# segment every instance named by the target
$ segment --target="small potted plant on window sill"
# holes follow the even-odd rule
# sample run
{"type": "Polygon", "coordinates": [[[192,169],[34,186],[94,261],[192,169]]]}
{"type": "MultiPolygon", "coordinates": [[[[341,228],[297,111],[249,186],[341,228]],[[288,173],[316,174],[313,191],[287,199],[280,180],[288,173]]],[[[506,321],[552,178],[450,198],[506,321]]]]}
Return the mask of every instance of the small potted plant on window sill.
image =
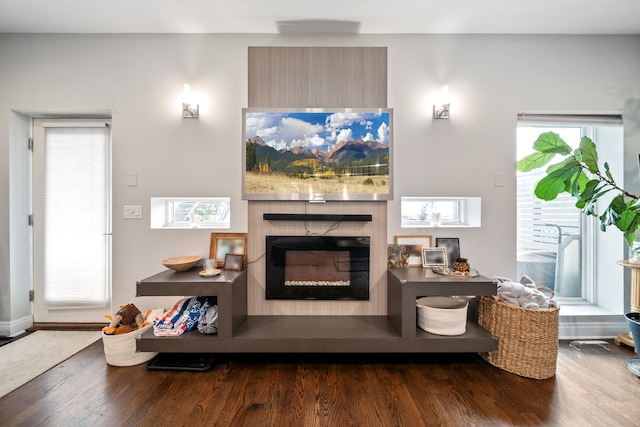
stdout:
{"type": "Polygon", "coordinates": [[[213,221],[214,219],[214,215],[215,211],[214,207],[210,204],[203,209],[202,218],[205,221],[213,221]]]}
{"type": "MultiPolygon", "coordinates": [[[[615,226],[623,233],[625,240],[633,252],[633,256],[625,264],[638,263],[640,269],[640,245],[634,243],[637,231],[640,227],[640,197],[627,191],[616,183],[610,171],[608,163],[604,162],[604,171],[598,165],[598,155],[595,143],[588,137],[582,137],[578,148],[574,150],[555,132],[546,132],[539,135],[533,146],[535,152],[518,161],[517,167],[519,171],[526,172],[546,166],[559,155],[564,157],[559,163],[555,163],[547,167],[545,176],[537,183],[534,192],[539,199],[547,201],[555,199],[559,194],[566,192],[577,199],[576,207],[584,213],[598,218],[601,230],[606,231],[607,227],[615,226]],[[612,192],[614,196],[602,212],[597,211],[597,201],[603,196],[612,192]]],[[[636,313],[627,313],[625,317],[634,337],[635,347],[640,349],[640,342],[635,338],[640,336],[640,325],[636,313]]],[[[640,306],[640,301],[632,301],[632,306],[640,306]]],[[[632,283],[632,287],[640,286],[640,283],[632,283]]],[[[632,291],[632,296],[639,293],[632,291]]]]}
{"type": "Polygon", "coordinates": [[[418,217],[420,221],[426,221],[428,217],[429,213],[429,204],[423,204],[422,206],[418,217]]]}

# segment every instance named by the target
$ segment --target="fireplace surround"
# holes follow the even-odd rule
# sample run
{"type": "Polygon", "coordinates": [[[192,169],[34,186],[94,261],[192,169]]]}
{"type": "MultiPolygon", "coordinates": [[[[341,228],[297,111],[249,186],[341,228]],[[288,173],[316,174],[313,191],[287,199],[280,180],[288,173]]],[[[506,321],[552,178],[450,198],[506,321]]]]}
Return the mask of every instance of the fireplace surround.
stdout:
{"type": "Polygon", "coordinates": [[[361,236],[266,236],[266,299],[276,299],[293,300],[297,299],[318,300],[369,300],[370,238],[361,236]]]}

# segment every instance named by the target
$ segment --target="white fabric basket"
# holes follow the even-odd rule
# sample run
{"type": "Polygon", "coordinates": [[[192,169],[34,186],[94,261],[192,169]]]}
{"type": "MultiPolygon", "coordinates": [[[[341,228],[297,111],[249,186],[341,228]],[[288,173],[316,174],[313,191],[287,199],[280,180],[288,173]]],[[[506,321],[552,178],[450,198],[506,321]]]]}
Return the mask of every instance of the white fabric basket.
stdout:
{"type": "Polygon", "coordinates": [[[145,363],[157,355],[157,352],[136,352],[136,338],[152,327],[151,322],[142,328],[125,334],[113,335],[102,334],[103,346],[107,364],[114,366],[131,366],[145,363]]]}
{"type": "Polygon", "coordinates": [[[466,299],[441,296],[432,296],[430,297],[423,297],[416,300],[417,310],[417,323],[420,328],[430,333],[440,335],[463,335],[466,331],[468,302],[466,299]]]}

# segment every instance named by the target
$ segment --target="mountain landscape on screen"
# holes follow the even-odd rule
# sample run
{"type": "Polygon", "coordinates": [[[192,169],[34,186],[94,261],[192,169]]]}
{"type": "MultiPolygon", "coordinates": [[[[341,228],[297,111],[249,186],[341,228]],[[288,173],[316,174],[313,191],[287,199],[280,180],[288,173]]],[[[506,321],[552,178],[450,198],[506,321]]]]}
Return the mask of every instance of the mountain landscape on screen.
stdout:
{"type": "Polygon", "coordinates": [[[307,199],[317,197],[332,199],[383,199],[390,195],[391,157],[391,145],[390,130],[391,112],[386,111],[344,112],[254,112],[246,111],[244,116],[245,156],[245,195],[247,199],[307,199]]]}

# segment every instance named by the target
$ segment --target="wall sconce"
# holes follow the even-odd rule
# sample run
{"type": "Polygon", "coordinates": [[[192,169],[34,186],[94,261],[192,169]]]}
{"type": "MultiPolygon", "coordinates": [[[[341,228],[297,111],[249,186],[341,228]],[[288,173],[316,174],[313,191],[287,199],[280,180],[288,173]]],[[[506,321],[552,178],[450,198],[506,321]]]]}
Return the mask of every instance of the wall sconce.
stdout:
{"type": "Polygon", "coordinates": [[[199,114],[199,105],[194,102],[193,96],[191,92],[191,88],[189,84],[184,84],[183,100],[182,105],[183,114],[183,118],[198,118],[199,114]]]}
{"type": "Polygon", "coordinates": [[[433,105],[433,117],[436,119],[449,119],[450,96],[449,95],[449,85],[443,85],[441,93],[439,97],[439,101],[440,105],[433,105]]]}

